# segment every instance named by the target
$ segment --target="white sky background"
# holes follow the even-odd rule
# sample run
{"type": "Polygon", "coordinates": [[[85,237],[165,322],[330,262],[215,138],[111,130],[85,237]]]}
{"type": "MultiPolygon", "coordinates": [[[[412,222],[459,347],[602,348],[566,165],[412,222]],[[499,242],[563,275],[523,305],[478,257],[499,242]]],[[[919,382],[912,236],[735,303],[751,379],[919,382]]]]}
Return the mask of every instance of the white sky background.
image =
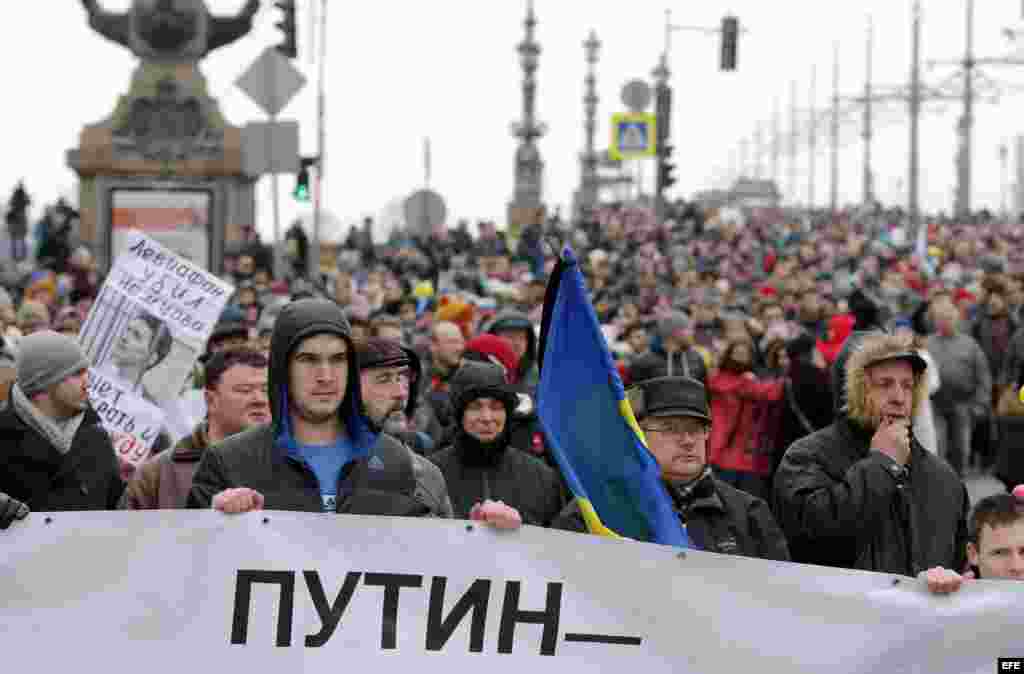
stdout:
{"type": "MultiPolygon", "coordinates": [[[[331,0],[327,67],[328,145],[326,207],[348,222],[379,213],[389,203],[423,185],[423,137],[432,138],[433,186],[446,197],[451,222],[460,217],[502,220],[512,191],[514,141],[508,128],[521,112],[521,73],[515,46],[522,38],[525,0],[378,0],[354,3],[331,0]]],[[[787,132],[790,81],[797,80],[801,108],[807,108],[812,64],[818,68],[817,105],[825,107],[831,94],[832,43],[841,42],[841,93],[858,96],[863,88],[866,15],[875,18],[877,84],[905,84],[909,72],[911,0],[733,0],[671,3],[674,23],[716,26],[725,12],[735,13],[747,31],[740,39],[738,73],[718,73],[718,38],[692,33],[674,33],[671,65],[674,94],[673,134],[681,195],[723,183],[742,137],[751,137],[758,121],[770,126],[774,98],[779,97],[787,132]]],[[[75,175],[65,167],[65,152],[76,145],[81,127],[110,115],[118,95],[126,92],[135,62],[130,53],[90,32],[80,2],[69,0],[4,3],[7,32],[0,46],[8,93],[1,113],[5,158],[0,164],[0,196],[5,200],[20,177],[36,200],[32,212],[61,194],[77,196],[75,175]]],[[[664,0],[536,0],[541,46],[538,97],[539,116],[550,128],[540,145],[546,164],[546,199],[566,211],[579,177],[577,155],[582,145],[584,54],[582,43],[593,28],[603,43],[599,65],[599,147],[605,147],[610,114],[620,110],[619,89],[629,78],[649,78],[663,45],[664,0]]],[[[264,116],[233,83],[266,45],[278,43],[278,11],[265,0],[252,34],[206,59],[202,68],[229,122],[240,126],[264,116]]],[[[997,147],[1021,132],[1022,95],[1010,94],[997,105],[978,105],[975,139],[974,206],[1000,207],[1002,181],[997,147]]],[[[954,180],[955,125],[960,103],[947,103],[945,114],[928,114],[922,125],[922,203],[929,210],[951,209],[954,180]]],[[[905,106],[890,104],[875,144],[876,189],[882,201],[904,203],[908,139],[905,106]]],[[[964,0],[924,0],[923,59],[962,59],[964,35],[964,0]]],[[[976,41],[978,57],[1007,56],[1016,48],[1000,34],[1003,27],[1023,28],[1020,0],[977,0],[976,41]]],[[[300,0],[300,65],[311,81],[281,116],[300,120],[304,155],[316,152],[316,68],[310,62],[309,10],[313,0],[300,0]]],[[[861,148],[859,124],[844,126],[840,189],[843,202],[861,199],[861,148]]],[[[827,134],[818,141],[816,200],[823,205],[829,195],[827,134]]],[[[292,176],[281,177],[283,224],[309,209],[291,201],[292,176]]],[[[267,235],[273,230],[267,180],[260,187],[258,226],[267,235]]],[[[986,72],[1001,80],[1024,82],[1024,67],[992,67],[986,72]]],[[[807,199],[807,153],[800,153],[797,198],[807,199]]],[[[207,0],[214,14],[236,12],[244,0],[207,0]]],[[[130,0],[102,0],[107,10],[125,10],[130,0]]],[[[790,198],[787,160],[783,157],[781,186],[790,198]]],[[[924,74],[933,83],[952,70],[948,66],[924,74]]],[[[654,167],[644,169],[650,183],[654,167]]]]}

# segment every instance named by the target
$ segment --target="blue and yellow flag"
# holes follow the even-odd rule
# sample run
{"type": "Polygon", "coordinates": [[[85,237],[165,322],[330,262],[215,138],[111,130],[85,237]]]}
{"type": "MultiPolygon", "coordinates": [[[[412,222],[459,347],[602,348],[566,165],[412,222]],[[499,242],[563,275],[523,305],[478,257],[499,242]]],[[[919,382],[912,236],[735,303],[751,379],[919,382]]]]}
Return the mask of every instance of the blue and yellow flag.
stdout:
{"type": "Polygon", "coordinates": [[[660,468],[646,445],[625,395],[624,389],[592,306],[578,264],[570,248],[566,247],[557,263],[547,286],[539,350],[541,370],[537,392],[538,413],[549,447],[573,493],[591,533],[690,548],[689,539],[673,508],[660,476],[660,468]]]}

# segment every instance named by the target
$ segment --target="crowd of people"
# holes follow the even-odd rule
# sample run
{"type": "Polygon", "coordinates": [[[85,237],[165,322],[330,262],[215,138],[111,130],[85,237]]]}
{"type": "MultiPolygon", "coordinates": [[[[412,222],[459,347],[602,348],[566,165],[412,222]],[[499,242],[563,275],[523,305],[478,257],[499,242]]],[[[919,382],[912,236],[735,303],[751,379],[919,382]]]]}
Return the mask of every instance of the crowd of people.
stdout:
{"type": "Polygon", "coordinates": [[[536,404],[541,322],[548,276],[562,244],[571,244],[582,262],[592,303],[673,507],[697,547],[715,552],[923,577],[934,592],[953,592],[969,577],[1024,579],[1024,498],[1020,432],[1024,427],[1024,329],[1018,329],[1024,298],[1024,227],[993,222],[928,224],[918,237],[882,209],[801,220],[766,210],[726,219],[691,207],[673,209],[662,224],[647,210],[615,206],[568,224],[557,219],[524,228],[514,241],[488,223],[419,235],[397,228],[386,245],[374,245],[367,228],[354,228],[332,268],[316,276],[274,279],[267,249],[254,244],[225,259],[225,277],[237,288],[189,384],[203,391],[205,418],[183,437],[173,437],[139,465],[120,463],[87,397],[88,364],[75,337],[103,278],[86,247],[69,247],[65,259],[10,270],[0,300],[5,405],[0,415],[0,528],[36,511],[213,507],[228,514],[261,509],[474,519],[509,529],[525,524],[576,531],[588,528],[547,446],[536,404]],[[963,479],[974,471],[993,472],[1007,491],[971,505],[963,479]]]}

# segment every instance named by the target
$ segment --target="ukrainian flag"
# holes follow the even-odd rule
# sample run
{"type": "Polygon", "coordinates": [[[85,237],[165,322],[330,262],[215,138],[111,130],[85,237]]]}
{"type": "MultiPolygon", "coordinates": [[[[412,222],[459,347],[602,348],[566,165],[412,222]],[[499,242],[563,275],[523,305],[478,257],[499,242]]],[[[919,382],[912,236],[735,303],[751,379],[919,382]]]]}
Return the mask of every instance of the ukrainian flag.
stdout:
{"type": "Polygon", "coordinates": [[[662,482],[658,464],[647,448],[644,437],[637,423],[592,306],[576,258],[567,246],[556,264],[547,287],[539,348],[541,371],[537,393],[539,418],[550,448],[576,500],[591,533],[690,548],[687,533],[672,508],[671,500],[662,482]]]}

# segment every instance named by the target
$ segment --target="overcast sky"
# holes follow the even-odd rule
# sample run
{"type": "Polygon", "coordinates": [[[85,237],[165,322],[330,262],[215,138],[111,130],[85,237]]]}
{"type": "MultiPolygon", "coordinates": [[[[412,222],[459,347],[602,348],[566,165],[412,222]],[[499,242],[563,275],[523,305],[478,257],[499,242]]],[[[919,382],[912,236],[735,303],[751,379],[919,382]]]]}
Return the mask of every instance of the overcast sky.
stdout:
{"type": "MultiPolygon", "coordinates": [[[[450,216],[502,220],[512,190],[514,141],[508,127],[521,116],[521,76],[515,46],[522,38],[526,0],[378,0],[355,3],[330,0],[327,73],[328,120],[326,207],[347,221],[374,214],[423,184],[422,138],[432,138],[433,186],[447,199],[450,216]]],[[[774,100],[782,103],[784,133],[789,131],[790,82],[797,81],[800,108],[809,107],[811,69],[817,65],[817,106],[825,107],[830,96],[833,42],[841,44],[841,93],[852,97],[863,90],[865,23],[872,15],[876,37],[875,71],[879,85],[899,85],[908,80],[911,0],[734,0],[672,3],[674,23],[715,27],[726,12],[736,13],[747,32],[741,36],[738,73],[717,71],[718,40],[698,33],[675,32],[670,62],[675,96],[673,131],[681,195],[723,183],[738,160],[739,141],[763,122],[770,129],[774,100]]],[[[76,176],[65,167],[65,152],[76,144],[82,126],[106,117],[129,84],[135,58],[90,31],[80,2],[69,0],[5,3],[8,30],[0,48],[7,84],[3,113],[4,160],[0,165],[0,188],[5,196],[21,177],[38,202],[76,193],[76,176]]],[[[539,145],[546,163],[545,196],[549,203],[567,207],[579,178],[577,155],[582,145],[584,54],[582,43],[593,28],[603,43],[599,66],[599,145],[605,147],[610,114],[620,111],[619,90],[631,78],[648,78],[663,48],[664,0],[535,0],[542,53],[538,75],[538,114],[550,129],[539,145]]],[[[252,35],[212,55],[201,66],[229,122],[241,126],[264,115],[233,83],[267,45],[276,43],[278,12],[265,0],[252,35]]],[[[1023,95],[1010,93],[997,104],[979,105],[975,138],[974,204],[999,208],[1002,182],[998,148],[1021,132],[1023,95]]],[[[955,126],[960,103],[950,102],[923,120],[922,202],[929,209],[951,208],[954,183],[955,126]]],[[[908,131],[904,106],[890,104],[880,115],[886,123],[876,137],[876,190],[885,202],[905,202],[908,131]]],[[[961,59],[964,47],[964,0],[924,0],[924,59],[961,59]]],[[[975,40],[979,57],[1009,56],[1016,48],[1001,35],[1004,27],[1024,28],[1019,0],[978,0],[975,40]]],[[[311,81],[281,116],[300,121],[304,154],[315,153],[315,68],[309,57],[311,0],[300,0],[300,65],[311,81]]],[[[861,152],[859,122],[844,124],[839,193],[845,202],[861,198],[861,152]]],[[[816,199],[823,204],[828,198],[827,135],[818,142],[816,199]]],[[[284,223],[308,209],[291,201],[292,176],[282,181],[284,223]]],[[[1024,68],[992,67],[986,72],[996,80],[1024,83],[1024,68]]],[[[261,184],[258,226],[270,233],[269,184],[261,184]]],[[[803,151],[798,162],[797,198],[807,199],[808,155],[803,151]]],[[[245,0],[207,0],[214,13],[235,13],[245,0]]],[[[936,82],[953,72],[949,66],[925,72],[926,80],[936,82]]],[[[792,198],[787,159],[783,158],[781,188],[792,198]]],[[[102,0],[108,10],[124,10],[131,0],[102,0]]]]}

